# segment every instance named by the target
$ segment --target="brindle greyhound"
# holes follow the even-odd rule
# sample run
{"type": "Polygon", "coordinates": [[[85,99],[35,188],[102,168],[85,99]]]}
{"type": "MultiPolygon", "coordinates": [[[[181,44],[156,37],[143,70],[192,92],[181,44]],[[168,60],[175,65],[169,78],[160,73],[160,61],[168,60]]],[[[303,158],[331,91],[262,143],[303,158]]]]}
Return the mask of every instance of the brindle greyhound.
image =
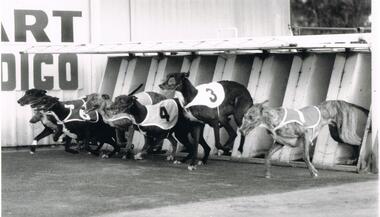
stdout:
{"type": "Polygon", "coordinates": [[[128,151],[132,146],[131,142],[129,147],[128,145],[125,136],[126,129],[122,128],[123,127],[118,127],[109,122],[108,120],[112,113],[109,108],[112,103],[111,99],[110,99],[109,95],[105,94],[93,93],[88,95],[85,103],[82,108],[86,114],[96,110],[102,116],[104,123],[105,123],[116,129],[115,130],[118,144],[121,147],[126,147],[128,151]]]}
{"type": "MultiPolygon", "coordinates": [[[[125,146],[128,151],[131,148],[133,148],[132,140],[133,140],[134,129],[132,120],[127,118],[122,118],[122,116],[126,117],[126,115],[117,115],[113,117],[113,113],[110,108],[112,102],[109,96],[104,94],[94,93],[87,96],[85,113],[93,110],[97,110],[103,117],[104,122],[117,129],[117,136],[119,141],[124,141],[124,144],[120,144],[121,146],[125,146]],[[127,132],[127,140],[125,143],[125,132],[127,132]]],[[[148,91],[137,94],[139,102],[145,105],[150,105],[155,104],[167,98],[166,97],[158,93],[148,91]]],[[[153,146],[149,146],[147,153],[152,153],[157,152],[162,149],[163,139],[153,146]]],[[[134,95],[143,85],[141,85],[128,95],[134,95]]],[[[142,153],[135,154],[135,159],[142,159],[142,153]]],[[[168,156],[168,161],[174,157],[168,156]]]]}
{"type": "MultiPolygon", "coordinates": [[[[119,146],[116,144],[115,139],[116,139],[115,132],[111,127],[107,125],[102,121],[102,117],[95,112],[93,112],[94,120],[91,120],[88,115],[83,119],[84,114],[81,114],[81,109],[75,109],[67,108],[62,102],[58,101],[58,98],[46,95],[40,99],[37,103],[33,104],[32,107],[35,107],[46,112],[48,111],[52,112],[61,123],[72,133],[77,135],[78,139],[82,139],[89,136],[94,138],[102,144],[107,143],[114,147],[114,149],[108,156],[104,155],[103,157],[107,157],[111,156],[116,153],[120,150],[119,146]],[[86,131],[90,133],[90,135],[86,135],[86,131]]],[[[69,144],[65,143],[65,151],[72,153],[78,153],[78,152],[69,148],[69,144]]],[[[101,144],[96,151],[98,151],[102,146],[101,144]]],[[[88,144],[84,145],[88,147],[88,144]]]]}
{"type": "Polygon", "coordinates": [[[266,178],[270,178],[271,174],[270,170],[271,164],[270,159],[273,154],[285,145],[292,147],[303,147],[304,151],[304,160],[309,170],[312,177],[318,177],[318,172],[310,161],[309,150],[314,140],[318,135],[323,126],[328,125],[334,138],[339,137],[338,141],[342,141],[347,144],[359,146],[362,140],[357,134],[358,125],[357,123],[359,114],[368,115],[368,110],[356,105],[340,100],[330,100],[322,103],[316,106],[308,106],[301,109],[275,108],[264,106],[265,102],[254,104],[245,114],[240,130],[243,135],[247,135],[250,131],[259,126],[266,128],[272,136],[275,141],[268,151],[266,157],[266,178]]]}
{"type": "MultiPolygon", "coordinates": [[[[185,162],[190,159],[192,159],[188,168],[190,170],[196,169],[195,163],[197,156],[198,148],[198,143],[195,143],[194,138],[199,137],[203,139],[200,135],[203,130],[204,125],[198,122],[191,121],[184,117],[183,112],[184,112],[178,100],[179,99],[170,99],[164,100],[158,104],[156,104],[157,110],[157,114],[150,114],[148,115],[157,116],[158,119],[165,119],[168,121],[177,118],[177,120],[172,122],[171,128],[164,129],[155,124],[147,125],[142,125],[147,121],[148,113],[154,111],[153,107],[148,107],[141,104],[135,96],[131,96],[121,95],[116,98],[112,108],[116,109],[118,113],[124,113],[131,114],[136,125],[141,131],[146,132],[146,138],[147,140],[143,148],[144,149],[156,141],[161,139],[168,138],[173,146],[173,155],[175,152],[177,141],[172,136],[173,132],[175,136],[190,152],[181,162],[185,162]],[[167,107],[161,106],[161,105],[166,103],[176,107],[178,112],[172,114],[166,110],[167,107]],[[173,117],[173,115],[177,115],[177,117],[173,117]],[[189,139],[190,136],[194,139],[189,139]]],[[[202,164],[206,164],[210,152],[210,148],[204,140],[200,140],[201,144],[204,149],[205,154],[202,160],[202,164]]],[[[179,161],[173,161],[176,163],[179,161]]]]}
{"type": "MultiPolygon", "coordinates": [[[[214,129],[215,143],[216,148],[219,149],[218,154],[222,154],[220,150],[224,150],[224,154],[228,154],[232,150],[234,141],[237,135],[237,134],[231,125],[230,125],[228,116],[233,115],[237,125],[241,126],[243,117],[246,111],[252,106],[253,102],[249,92],[242,84],[232,81],[218,81],[217,83],[222,86],[222,90],[225,94],[224,100],[219,99],[217,98],[217,94],[211,89],[206,88],[206,93],[210,102],[216,102],[217,100],[221,100],[221,104],[214,108],[203,105],[196,105],[186,108],[194,118],[210,125],[214,129]],[[219,131],[220,125],[226,129],[229,135],[229,139],[223,147],[220,143],[220,138],[219,131]]],[[[185,107],[194,100],[198,93],[197,88],[193,86],[188,79],[189,73],[177,73],[168,74],[165,81],[158,86],[162,89],[169,90],[175,90],[181,92],[184,98],[185,107]]],[[[245,139],[245,135],[241,135],[240,145],[237,151],[243,152],[243,147],[245,139]]],[[[200,139],[196,138],[196,142],[200,139]]]]}

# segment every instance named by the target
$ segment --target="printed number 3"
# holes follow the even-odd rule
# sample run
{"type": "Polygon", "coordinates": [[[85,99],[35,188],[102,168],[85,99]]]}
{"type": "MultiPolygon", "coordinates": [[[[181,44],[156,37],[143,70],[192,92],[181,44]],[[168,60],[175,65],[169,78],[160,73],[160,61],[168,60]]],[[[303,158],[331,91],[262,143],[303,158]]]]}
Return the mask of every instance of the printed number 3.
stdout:
{"type": "Polygon", "coordinates": [[[165,107],[160,107],[160,118],[165,119],[169,122],[170,118],[170,117],[165,107]]]}
{"type": "Polygon", "coordinates": [[[206,91],[210,93],[211,95],[209,98],[211,102],[216,102],[217,98],[217,97],[213,90],[209,88],[206,88],[206,91]]]}

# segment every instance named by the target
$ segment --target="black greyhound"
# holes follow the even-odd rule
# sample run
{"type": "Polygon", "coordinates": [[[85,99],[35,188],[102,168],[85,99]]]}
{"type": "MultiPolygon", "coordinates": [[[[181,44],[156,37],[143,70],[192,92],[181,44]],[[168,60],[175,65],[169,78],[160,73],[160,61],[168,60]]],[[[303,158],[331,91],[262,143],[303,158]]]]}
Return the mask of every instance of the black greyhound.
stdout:
{"type": "MultiPolygon", "coordinates": [[[[189,171],[196,169],[195,163],[197,156],[197,151],[198,143],[194,143],[195,139],[189,139],[189,137],[196,138],[204,138],[200,135],[203,131],[204,126],[202,123],[190,121],[184,116],[184,112],[178,100],[179,99],[170,99],[164,100],[157,104],[150,106],[145,106],[140,103],[135,96],[122,95],[117,97],[116,98],[114,103],[111,107],[117,110],[118,113],[124,113],[131,114],[137,128],[146,133],[146,137],[148,140],[144,146],[148,146],[158,139],[170,138],[171,142],[173,141],[172,132],[175,136],[189,151],[189,154],[181,161],[184,162],[191,159],[190,165],[188,167],[189,171]],[[156,118],[156,120],[162,119],[160,121],[171,123],[170,127],[164,128],[153,122],[146,121],[151,117],[156,118]]],[[[205,154],[202,160],[202,164],[206,164],[209,155],[210,149],[205,140],[200,140],[201,144],[204,149],[205,154]]]]}
{"type": "Polygon", "coordinates": [[[46,95],[47,91],[46,90],[38,89],[32,88],[34,89],[30,89],[26,91],[25,92],[24,94],[20,99],[19,98],[17,102],[22,106],[35,103],[35,102],[39,101],[40,98],[46,95]]]}
{"type": "MultiPolygon", "coordinates": [[[[36,111],[32,117],[29,122],[34,123],[40,122],[44,127],[43,131],[33,138],[32,146],[31,144],[30,149],[30,154],[34,154],[39,140],[40,140],[54,133],[53,140],[57,141],[62,134],[62,126],[57,124],[56,120],[53,116],[40,111],[36,111]]],[[[47,91],[46,90],[38,89],[33,88],[26,91],[22,97],[17,101],[21,106],[30,105],[38,102],[42,97],[46,95],[47,91]]],[[[83,106],[87,96],[77,100],[66,101],[62,102],[68,107],[77,109],[83,106]]],[[[68,137],[64,139],[69,139],[68,137]]],[[[85,138],[88,139],[90,138],[85,138]]]]}
{"type": "MultiPolygon", "coordinates": [[[[228,116],[233,115],[236,123],[240,128],[245,112],[253,105],[253,101],[247,89],[240,83],[232,81],[222,81],[214,82],[214,84],[220,88],[217,91],[206,86],[204,93],[198,94],[198,90],[188,79],[189,73],[181,73],[177,72],[168,74],[165,81],[159,85],[160,88],[166,90],[175,90],[181,92],[184,98],[184,103],[185,107],[191,114],[194,118],[210,125],[214,129],[215,143],[216,148],[224,151],[224,154],[228,154],[232,150],[234,141],[237,135],[236,132],[230,124],[228,116]],[[223,147],[220,143],[219,129],[222,125],[227,131],[229,135],[229,139],[223,147]],[[212,108],[205,105],[194,103],[194,99],[200,95],[203,95],[203,102],[206,101],[213,103],[219,102],[216,107],[212,108]],[[217,94],[221,93],[224,97],[224,99],[217,94]],[[190,103],[194,105],[190,106],[189,107],[190,103]]],[[[241,135],[240,145],[238,149],[242,154],[243,151],[243,147],[245,139],[245,135],[241,135]]],[[[199,141],[197,137],[195,141],[199,141]]]]}
{"type": "MultiPolygon", "coordinates": [[[[115,143],[116,137],[115,132],[113,128],[103,122],[102,117],[96,112],[92,112],[92,115],[84,114],[82,109],[77,109],[67,108],[63,103],[58,100],[58,98],[46,95],[47,96],[42,97],[38,102],[31,105],[33,109],[34,108],[47,112],[51,112],[58,120],[58,124],[62,124],[71,133],[75,134],[79,140],[89,137],[93,138],[98,141],[102,144],[107,143],[114,147],[114,149],[108,156],[106,155],[103,157],[109,157],[118,152],[121,148],[115,143]],[[92,118],[91,116],[96,117],[92,118]]],[[[76,150],[70,149],[68,141],[65,144],[65,151],[72,153],[78,153],[76,150]]],[[[96,151],[100,150],[102,146],[101,144],[96,151]]],[[[85,143],[85,147],[89,146],[85,143]]],[[[89,142],[86,139],[85,142],[89,142]]]]}

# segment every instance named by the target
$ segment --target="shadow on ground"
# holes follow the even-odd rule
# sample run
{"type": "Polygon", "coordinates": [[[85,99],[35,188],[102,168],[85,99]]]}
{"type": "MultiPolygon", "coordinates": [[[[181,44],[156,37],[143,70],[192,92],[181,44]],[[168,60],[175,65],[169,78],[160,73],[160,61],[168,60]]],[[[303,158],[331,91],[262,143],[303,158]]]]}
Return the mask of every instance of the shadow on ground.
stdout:
{"type": "Polygon", "coordinates": [[[210,201],[229,198],[271,194],[324,187],[340,185],[345,183],[362,182],[370,180],[377,180],[377,175],[360,175],[355,173],[331,171],[320,171],[320,177],[316,179],[311,178],[306,168],[277,167],[273,166],[273,178],[269,180],[264,178],[264,165],[259,164],[237,163],[222,161],[210,161],[208,165],[200,167],[195,171],[188,171],[186,165],[174,165],[164,160],[164,156],[152,156],[143,161],[123,160],[115,158],[111,159],[102,159],[82,153],[77,155],[68,154],[61,150],[51,150],[47,151],[40,151],[33,155],[23,151],[19,152],[2,152],[2,216],[89,216],[132,211],[198,202],[210,201]]]}

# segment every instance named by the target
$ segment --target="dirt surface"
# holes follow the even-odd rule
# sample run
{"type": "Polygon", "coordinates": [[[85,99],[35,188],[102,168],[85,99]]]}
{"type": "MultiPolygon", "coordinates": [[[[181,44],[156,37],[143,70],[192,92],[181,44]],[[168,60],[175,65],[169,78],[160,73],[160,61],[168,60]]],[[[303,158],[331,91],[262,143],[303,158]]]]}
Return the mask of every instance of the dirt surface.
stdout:
{"type": "Polygon", "coordinates": [[[160,217],[173,217],[177,216],[186,217],[202,217],[219,216],[217,217],[258,216],[263,217],[267,216],[298,217],[302,216],[323,217],[346,217],[350,216],[359,217],[366,217],[370,216],[377,217],[377,194],[372,190],[377,188],[377,181],[369,181],[367,182],[353,183],[330,187],[324,187],[316,189],[300,190],[276,194],[241,197],[194,203],[133,211],[107,214],[101,217],[128,217],[126,216],[141,217],[151,216],[160,217]]]}
{"type": "Polygon", "coordinates": [[[377,216],[377,186],[378,180],[376,175],[329,171],[320,171],[320,177],[316,179],[311,178],[307,169],[303,168],[279,167],[273,166],[273,179],[264,179],[264,165],[258,164],[237,163],[222,161],[210,161],[208,165],[200,167],[195,171],[188,171],[185,165],[174,165],[164,160],[162,156],[153,156],[141,161],[114,159],[102,159],[82,153],[77,155],[68,154],[61,150],[50,150],[48,151],[38,151],[34,156],[24,151],[2,153],[2,216],[127,216],[296,216],[365,216],[377,216]]]}

